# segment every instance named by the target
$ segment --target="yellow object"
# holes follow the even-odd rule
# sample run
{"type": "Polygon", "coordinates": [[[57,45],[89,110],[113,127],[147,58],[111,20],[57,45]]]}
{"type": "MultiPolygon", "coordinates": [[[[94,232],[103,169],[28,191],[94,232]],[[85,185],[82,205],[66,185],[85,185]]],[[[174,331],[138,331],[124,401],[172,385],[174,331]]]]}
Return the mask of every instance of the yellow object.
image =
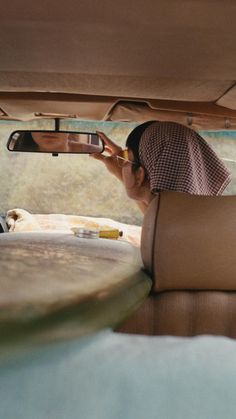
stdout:
{"type": "Polygon", "coordinates": [[[126,149],[122,150],[122,158],[123,158],[127,160],[129,159],[128,150],[129,149],[126,149]]]}
{"type": "Polygon", "coordinates": [[[111,229],[103,229],[99,230],[99,237],[102,238],[117,239],[124,234],[122,233],[124,232],[117,230],[119,229],[115,229],[109,228],[111,229]]]}

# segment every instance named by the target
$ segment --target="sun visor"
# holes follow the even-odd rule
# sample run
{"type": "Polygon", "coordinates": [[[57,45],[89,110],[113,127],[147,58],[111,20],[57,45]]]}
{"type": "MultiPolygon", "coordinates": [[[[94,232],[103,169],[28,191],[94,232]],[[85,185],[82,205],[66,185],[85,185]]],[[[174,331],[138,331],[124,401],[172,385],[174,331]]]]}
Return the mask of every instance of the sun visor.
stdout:
{"type": "Polygon", "coordinates": [[[148,120],[170,121],[177,122],[197,130],[202,129],[236,129],[236,112],[210,103],[200,103],[161,101],[138,102],[126,101],[118,101],[112,108],[106,120],[116,121],[137,122],[144,122],[148,120]]]}
{"type": "Polygon", "coordinates": [[[65,94],[42,93],[0,93],[0,105],[4,115],[14,119],[26,120],[35,119],[35,117],[54,117],[52,116],[71,117],[80,119],[103,120],[106,115],[114,104],[114,100],[100,97],[94,97],[65,94]]]}
{"type": "Polygon", "coordinates": [[[236,129],[236,110],[229,109],[209,102],[196,102],[160,100],[149,99],[149,100],[120,99],[116,97],[92,96],[87,95],[33,92],[2,92],[0,95],[0,118],[5,119],[31,120],[37,118],[74,118],[85,120],[136,122],[138,123],[150,120],[170,121],[177,122],[197,130],[204,129],[236,129]]]}
{"type": "Polygon", "coordinates": [[[218,105],[226,107],[233,110],[236,110],[236,86],[235,86],[229,90],[229,91],[225,93],[223,97],[220,98],[217,102],[218,105]]]}

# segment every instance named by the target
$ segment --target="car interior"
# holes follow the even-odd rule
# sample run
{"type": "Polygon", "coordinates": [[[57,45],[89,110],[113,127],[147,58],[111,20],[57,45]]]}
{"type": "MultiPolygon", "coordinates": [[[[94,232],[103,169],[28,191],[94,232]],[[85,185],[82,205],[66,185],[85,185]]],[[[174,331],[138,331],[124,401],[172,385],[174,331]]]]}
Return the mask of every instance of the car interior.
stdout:
{"type": "Polygon", "coordinates": [[[235,247],[234,215],[236,202],[235,196],[225,196],[215,197],[191,195],[174,192],[162,192],[151,203],[145,215],[142,230],[141,249],[144,265],[153,279],[153,285],[151,293],[140,309],[121,325],[120,332],[154,335],[194,336],[203,334],[220,335],[235,338],[235,273],[234,269],[235,247]]]}
{"type": "Polygon", "coordinates": [[[106,0],[50,1],[12,0],[8,2],[0,1],[0,141],[1,191],[0,222],[0,336],[0,417],[6,419],[93,419],[137,419],[150,418],[232,419],[235,415],[236,269],[235,265],[236,161],[236,1],[229,0],[136,0],[113,2],[106,0]],[[200,196],[168,191],[159,192],[143,216],[101,164],[88,156],[95,151],[103,152],[104,144],[96,138],[96,132],[101,131],[124,148],[128,133],[139,124],[150,120],[177,122],[195,130],[209,142],[232,173],[232,182],[223,196],[200,196]],[[39,136],[46,136],[56,144],[55,148],[43,147],[39,136]],[[74,136],[86,133],[86,138],[78,145],[74,136]],[[109,239],[97,241],[90,236],[109,239]],[[67,148],[68,136],[74,137],[67,148]]]}
{"type": "MultiPolygon", "coordinates": [[[[229,0],[225,4],[226,13],[222,13],[222,2],[214,2],[214,16],[211,12],[212,1],[149,1],[149,8],[141,1],[111,5],[109,1],[95,2],[91,0],[76,3],[69,1],[65,10],[62,4],[53,1],[45,7],[42,1],[32,6],[30,1],[24,0],[20,3],[14,0],[6,7],[2,8],[0,19],[0,120],[5,121],[27,122],[39,120],[74,121],[131,122],[137,124],[146,120],[175,121],[197,130],[233,131],[236,127],[236,108],[234,24],[235,4],[229,0]]],[[[148,334],[162,334],[193,335],[205,332],[235,336],[233,324],[234,290],[233,279],[233,252],[234,246],[229,214],[233,213],[234,197],[229,198],[179,197],[174,194],[162,193],[144,217],[141,249],[144,265],[154,281],[151,295],[134,317],[117,330],[148,334]],[[174,213],[172,202],[179,198],[183,207],[181,217],[174,213]],[[167,206],[168,220],[161,218],[167,206]],[[216,225],[222,225],[222,234],[217,233],[216,225]]],[[[8,230],[4,216],[1,220],[1,231],[8,230]]]]}

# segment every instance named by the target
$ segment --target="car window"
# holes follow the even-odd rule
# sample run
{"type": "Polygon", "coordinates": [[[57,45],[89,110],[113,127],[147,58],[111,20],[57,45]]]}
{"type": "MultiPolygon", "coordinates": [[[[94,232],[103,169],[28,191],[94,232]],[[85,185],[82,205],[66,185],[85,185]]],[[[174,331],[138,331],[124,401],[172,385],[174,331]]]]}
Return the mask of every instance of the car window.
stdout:
{"type": "MultiPolygon", "coordinates": [[[[57,213],[104,217],[112,218],[122,222],[140,225],[142,221],[142,215],[134,202],[128,199],[121,183],[108,173],[103,164],[86,155],[60,155],[54,158],[49,154],[19,153],[9,152],[6,148],[6,142],[11,132],[18,129],[54,129],[54,121],[48,120],[25,123],[14,121],[0,121],[1,203],[0,212],[5,213],[8,209],[22,208],[34,213],[57,213]]],[[[226,159],[225,163],[232,173],[233,180],[226,190],[225,194],[236,194],[236,161],[236,144],[236,132],[225,132],[203,131],[199,133],[212,145],[219,156],[226,159]]],[[[137,124],[105,122],[79,122],[71,120],[63,120],[60,129],[92,131],[100,130],[105,132],[110,138],[119,143],[123,147],[128,134],[137,124]]]]}
{"type": "MultiPolygon", "coordinates": [[[[54,129],[54,121],[48,121],[24,123],[9,121],[0,121],[0,141],[1,187],[1,201],[0,212],[5,213],[8,209],[21,208],[33,213],[57,213],[104,217],[112,218],[125,223],[141,225],[142,215],[134,202],[127,198],[124,188],[120,182],[108,173],[102,163],[86,155],[60,155],[54,158],[49,154],[19,153],[9,152],[6,148],[6,142],[11,132],[18,129],[54,129]]],[[[105,122],[91,122],[61,121],[60,129],[78,130],[95,132],[97,130],[103,131],[113,140],[124,146],[127,135],[133,129],[136,124],[105,122]]]]}
{"type": "Polygon", "coordinates": [[[231,131],[200,131],[200,135],[210,144],[219,157],[223,160],[225,165],[227,166],[231,173],[232,179],[230,183],[225,190],[223,194],[226,195],[236,195],[236,131],[231,131]]]}

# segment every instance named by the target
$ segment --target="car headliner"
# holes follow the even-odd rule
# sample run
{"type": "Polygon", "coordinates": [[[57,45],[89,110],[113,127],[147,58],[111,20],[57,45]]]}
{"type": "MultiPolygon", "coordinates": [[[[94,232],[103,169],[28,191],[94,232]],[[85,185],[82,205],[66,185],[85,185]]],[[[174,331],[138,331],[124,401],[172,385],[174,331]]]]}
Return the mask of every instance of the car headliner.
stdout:
{"type": "Polygon", "coordinates": [[[151,0],[145,2],[138,0],[112,2],[108,0],[87,0],[60,2],[54,0],[35,2],[28,0],[13,0],[7,3],[2,1],[0,17],[0,105],[2,118],[30,119],[52,114],[90,119],[121,120],[171,119],[201,128],[233,128],[236,123],[236,89],[235,85],[236,63],[236,3],[232,0],[151,0]]]}

